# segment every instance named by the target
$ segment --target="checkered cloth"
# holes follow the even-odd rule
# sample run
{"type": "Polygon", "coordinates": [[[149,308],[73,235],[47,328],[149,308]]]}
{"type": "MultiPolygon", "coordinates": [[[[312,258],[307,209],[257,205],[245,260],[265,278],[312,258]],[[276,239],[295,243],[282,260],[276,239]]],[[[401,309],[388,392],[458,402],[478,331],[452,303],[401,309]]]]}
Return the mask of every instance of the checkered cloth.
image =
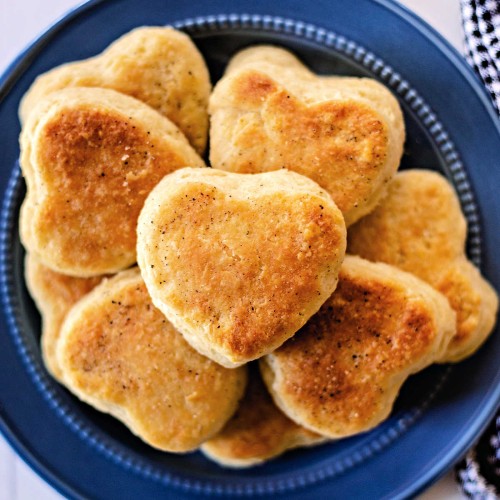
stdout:
{"type": "MultiPolygon", "coordinates": [[[[461,0],[461,8],[466,50],[466,59],[482,80],[491,97],[496,110],[500,115],[500,0],[461,0]]],[[[500,498],[500,408],[496,416],[474,447],[455,468],[455,474],[464,494],[468,497],[480,500],[495,500],[500,498]]]]}
{"type": "Polygon", "coordinates": [[[500,0],[461,0],[462,17],[466,46],[466,58],[468,62],[475,70],[481,78],[490,94],[496,109],[500,114],[500,0]]]}
{"type": "Polygon", "coordinates": [[[465,457],[455,468],[455,472],[456,478],[461,487],[464,494],[469,498],[481,500],[497,500],[500,496],[500,412],[498,412],[496,417],[490,424],[473,449],[469,451],[465,457]]]}

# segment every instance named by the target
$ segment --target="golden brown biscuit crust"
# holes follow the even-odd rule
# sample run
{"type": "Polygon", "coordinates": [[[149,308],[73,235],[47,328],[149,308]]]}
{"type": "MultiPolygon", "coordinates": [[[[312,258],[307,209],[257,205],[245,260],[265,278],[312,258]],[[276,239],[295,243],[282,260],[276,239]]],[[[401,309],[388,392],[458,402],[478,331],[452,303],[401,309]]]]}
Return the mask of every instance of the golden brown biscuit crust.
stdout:
{"type": "Polygon", "coordinates": [[[356,257],[346,256],[339,277],[339,284],[335,292],[303,329],[280,348],[261,360],[260,365],[265,382],[278,406],[297,423],[331,438],[340,438],[368,430],[377,425],[388,416],[401,386],[407,377],[433,363],[443,352],[455,331],[455,316],[445,298],[425,283],[408,274],[383,264],[374,264],[356,257]]]}
{"type": "Polygon", "coordinates": [[[25,272],[26,284],[42,316],[42,324],[41,347],[44,364],[48,370],[58,381],[62,378],[56,355],[56,347],[59,339],[61,326],[68,312],[74,304],[99,284],[104,277],[82,278],[76,278],[55,272],[44,266],[31,254],[27,254],[25,260],[25,272]]]}
{"type": "Polygon", "coordinates": [[[222,430],[214,437],[202,444],[201,449],[205,455],[224,466],[233,467],[248,467],[262,463],[281,454],[287,450],[294,448],[319,444],[326,441],[324,437],[314,433],[296,424],[288,418],[277,408],[262,381],[257,369],[250,367],[249,380],[245,394],[236,412],[222,430]]]}
{"type": "Polygon", "coordinates": [[[27,197],[22,207],[20,224],[23,243],[43,264],[61,273],[84,277],[115,272],[135,263],[136,221],[147,194],[166,174],[186,165],[203,166],[203,162],[172,123],[141,102],[111,90],[77,88],[63,90],[48,96],[31,114],[21,134],[21,164],[28,186],[27,197]]]}
{"type": "Polygon", "coordinates": [[[236,366],[257,358],[277,347],[297,331],[333,291],[344,252],[345,227],[342,216],[327,193],[309,179],[288,171],[273,172],[257,175],[234,174],[213,169],[183,169],[165,178],[148,197],[138,223],[138,262],[154,302],[169,318],[196,349],[227,367],[236,366]]]}
{"type": "Polygon", "coordinates": [[[429,171],[414,169],[398,173],[389,186],[388,195],[374,211],[351,228],[348,236],[350,252],[370,260],[385,262],[412,273],[424,280],[446,296],[457,314],[457,332],[441,362],[457,362],[474,353],[486,339],[493,329],[498,305],[498,299],[495,291],[465,256],[466,221],[461,211],[458,198],[450,184],[439,174],[429,171]]]}
{"type": "Polygon", "coordinates": [[[319,77],[311,73],[291,54],[275,47],[262,46],[246,49],[234,57],[222,79],[218,82],[210,99],[209,110],[211,117],[211,141],[210,160],[213,167],[240,173],[254,173],[286,168],[308,176],[329,192],[344,215],[348,226],[373,208],[385,190],[385,185],[398,168],[404,139],[404,124],[399,106],[388,90],[381,85],[368,79],[333,77],[319,77]]]}
{"type": "Polygon", "coordinates": [[[104,282],[78,303],[69,313],[63,325],[57,354],[65,385],[80,398],[100,410],[111,414],[122,421],[136,434],[150,445],[163,450],[181,452],[193,449],[219,431],[236,409],[239,399],[243,396],[246,380],[246,368],[228,370],[202,356],[192,349],[161,313],[153,306],[137,267],[104,282]]]}
{"type": "Polygon", "coordinates": [[[20,115],[24,123],[35,106],[49,93],[69,87],[98,87],[112,89],[135,98],[147,104],[171,120],[186,136],[198,153],[203,153],[206,145],[208,128],[208,119],[207,106],[211,87],[207,68],[201,55],[189,37],[183,33],[168,27],[140,27],[126,34],[112,44],[101,54],[86,60],[62,65],[38,77],[21,102],[20,115]]]}

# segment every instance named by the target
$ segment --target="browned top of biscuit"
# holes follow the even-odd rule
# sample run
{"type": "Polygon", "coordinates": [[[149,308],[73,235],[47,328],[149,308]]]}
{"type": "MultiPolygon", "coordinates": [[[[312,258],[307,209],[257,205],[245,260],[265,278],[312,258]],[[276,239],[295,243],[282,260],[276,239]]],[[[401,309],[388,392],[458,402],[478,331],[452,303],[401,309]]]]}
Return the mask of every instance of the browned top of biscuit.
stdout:
{"type": "Polygon", "coordinates": [[[249,109],[266,104],[261,117],[267,126],[246,127],[244,133],[239,134],[236,145],[242,152],[244,157],[232,167],[233,171],[255,173],[261,171],[269,164],[267,151],[257,146],[268,142],[268,149],[275,149],[282,168],[288,168],[311,178],[330,192],[341,210],[346,211],[352,202],[352,189],[353,177],[365,180],[356,183],[357,197],[365,200],[371,193],[372,186],[369,181],[377,176],[386,159],[388,142],[386,126],[374,110],[365,105],[349,100],[338,102],[324,102],[308,107],[296,97],[277,85],[271,77],[253,70],[243,74],[233,82],[234,99],[249,109]],[[332,175],[334,169],[339,175],[332,175]]]}
{"type": "Polygon", "coordinates": [[[51,92],[70,87],[97,87],[113,89],[142,101],[158,111],[177,125],[197,151],[202,153],[205,148],[208,133],[208,98],[211,88],[208,71],[203,58],[190,38],[185,34],[169,27],[142,27],[133,30],[115,41],[101,54],[92,58],[62,65],[38,77],[21,102],[20,114],[24,122],[38,102],[51,92]]]}
{"type": "Polygon", "coordinates": [[[340,273],[337,290],[302,330],[275,352],[265,357],[261,365],[266,382],[280,408],[297,422],[319,433],[332,437],[346,436],[370,429],[388,416],[401,385],[408,376],[429,365],[442,353],[454,332],[455,317],[445,298],[417,278],[382,264],[374,264],[347,255],[340,273]]]}
{"type": "Polygon", "coordinates": [[[160,183],[147,199],[138,224],[138,262],[154,302],[197,349],[219,362],[231,366],[254,359],[275,348],[292,335],[315,312],[334,289],[338,270],[343,257],[345,230],[342,216],[328,195],[309,179],[286,170],[257,175],[243,175],[208,169],[183,169],[173,174],[160,183]]]}
{"type": "Polygon", "coordinates": [[[201,445],[202,451],[212,459],[226,466],[243,467],[254,465],[277,456],[287,450],[295,447],[311,445],[325,441],[325,438],[298,425],[288,418],[277,408],[262,381],[257,369],[251,367],[249,380],[245,394],[235,414],[217,435],[201,445]]]}
{"type": "Polygon", "coordinates": [[[253,173],[286,168],[310,177],[330,193],[345,217],[347,226],[371,210],[385,189],[385,183],[392,177],[398,166],[404,138],[404,128],[401,113],[395,100],[381,85],[367,79],[319,77],[308,71],[298,60],[282,49],[264,46],[248,49],[236,55],[222,80],[218,82],[210,99],[211,127],[211,144],[210,159],[213,167],[241,173],[253,173]]]}
{"type": "Polygon", "coordinates": [[[243,395],[246,378],[246,369],[227,370],[194,351],[161,313],[154,307],[138,270],[134,269],[120,273],[114,278],[103,283],[76,305],[68,315],[63,326],[57,354],[63,375],[63,382],[78,396],[98,409],[110,413],[124,422],[135,433],[154,447],[171,451],[186,451],[194,448],[220,430],[235,410],[239,399],[243,395]]]}
{"type": "Polygon", "coordinates": [[[21,215],[21,226],[23,242],[43,263],[55,270],[77,276],[86,276],[116,271],[135,263],[136,221],[147,194],[166,174],[186,165],[202,166],[203,162],[191,148],[178,130],[166,119],[142,103],[110,90],[77,88],[64,90],[50,95],[42,106],[33,111],[21,137],[21,163],[28,185],[28,193],[21,215]]]}
{"type": "Polygon", "coordinates": [[[43,265],[31,254],[27,254],[25,261],[25,270],[26,284],[42,316],[42,332],[41,343],[42,353],[45,365],[55,378],[60,379],[61,375],[56,356],[56,347],[59,339],[61,326],[67,313],[76,302],[88,293],[102,281],[103,277],[83,278],[76,278],[55,272],[43,265]]]}
{"type": "Polygon", "coordinates": [[[451,185],[440,175],[434,172],[414,169],[398,173],[389,186],[387,196],[374,211],[351,228],[348,237],[349,251],[370,260],[385,262],[417,275],[440,291],[447,297],[457,314],[457,333],[441,361],[458,361],[471,354],[482,344],[492,330],[498,305],[496,293],[479,272],[467,259],[465,253],[466,221],[461,211],[458,198],[451,185]]]}

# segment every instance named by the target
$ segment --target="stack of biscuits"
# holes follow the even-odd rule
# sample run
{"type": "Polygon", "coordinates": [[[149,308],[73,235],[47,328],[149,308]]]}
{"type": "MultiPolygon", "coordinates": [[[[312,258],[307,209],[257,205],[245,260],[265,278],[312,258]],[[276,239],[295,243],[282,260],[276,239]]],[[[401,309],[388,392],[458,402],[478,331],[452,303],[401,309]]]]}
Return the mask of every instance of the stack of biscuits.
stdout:
{"type": "Polygon", "coordinates": [[[236,54],[213,89],[202,56],[188,36],[171,28],[145,26],[125,35],[96,57],[58,67],[37,78],[21,102],[21,167],[28,189],[20,214],[20,235],[26,251],[26,284],[42,315],[41,349],[48,372],[81,400],[117,418],[145,442],[158,449],[178,453],[199,449],[209,458],[228,467],[246,467],[265,462],[291,448],[314,445],[368,431],[387,418],[406,378],[434,363],[458,362],[474,353],[493,330],[498,303],[497,294],[465,256],[466,224],[455,191],[444,177],[430,170],[398,170],[406,137],[399,103],[383,85],[371,79],[315,75],[286,49],[255,45],[236,54]]]}

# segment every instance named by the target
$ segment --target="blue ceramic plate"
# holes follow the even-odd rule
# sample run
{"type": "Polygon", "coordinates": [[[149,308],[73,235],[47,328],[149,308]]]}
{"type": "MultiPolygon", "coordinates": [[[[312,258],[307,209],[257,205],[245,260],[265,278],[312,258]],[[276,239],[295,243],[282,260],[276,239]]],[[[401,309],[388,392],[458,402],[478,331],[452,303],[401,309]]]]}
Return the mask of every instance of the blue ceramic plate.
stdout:
{"type": "Polygon", "coordinates": [[[455,186],[469,222],[468,253],[493,284],[500,289],[500,234],[498,230],[500,170],[500,129],[485,92],[459,56],[439,35],[409,12],[389,0],[268,1],[190,0],[112,0],[89,2],[58,23],[15,61],[0,82],[0,119],[1,133],[0,180],[3,197],[0,239],[1,286],[3,305],[0,358],[0,429],[29,464],[65,496],[92,498],[192,498],[207,495],[238,496],[286,494],[286,498],[367,498],[400,498],[414,495],[434,481],[458,460],[485,427],[500,400],[500,335],[497,331],[479,353],[461,365],[433,367],[412,378],[404,387],[390,419],[370,433],[315,448],[292,452],[263,466],[245,471],[224,470],[197,453],[177,456],[150,449],[116,421],[80,403],[48,376],[42,365],[39,348],[40,319],[26,291],[23,279],[23,252],[17,233],[18,210],[25,190],[17,165],[19,124],[17,117],[18,102],[36,75],[60,63],[92,56],[134,26],[172,24],[190,33],[207,60],[214,81],[218,79],[229,57],[242,46],[262,42],[278,44],[292,49],[316,72],[371,76],[382,81],[398,96],[405,114],[408,136],[402,167],[435,168],[448,176],[455,186]]]}

